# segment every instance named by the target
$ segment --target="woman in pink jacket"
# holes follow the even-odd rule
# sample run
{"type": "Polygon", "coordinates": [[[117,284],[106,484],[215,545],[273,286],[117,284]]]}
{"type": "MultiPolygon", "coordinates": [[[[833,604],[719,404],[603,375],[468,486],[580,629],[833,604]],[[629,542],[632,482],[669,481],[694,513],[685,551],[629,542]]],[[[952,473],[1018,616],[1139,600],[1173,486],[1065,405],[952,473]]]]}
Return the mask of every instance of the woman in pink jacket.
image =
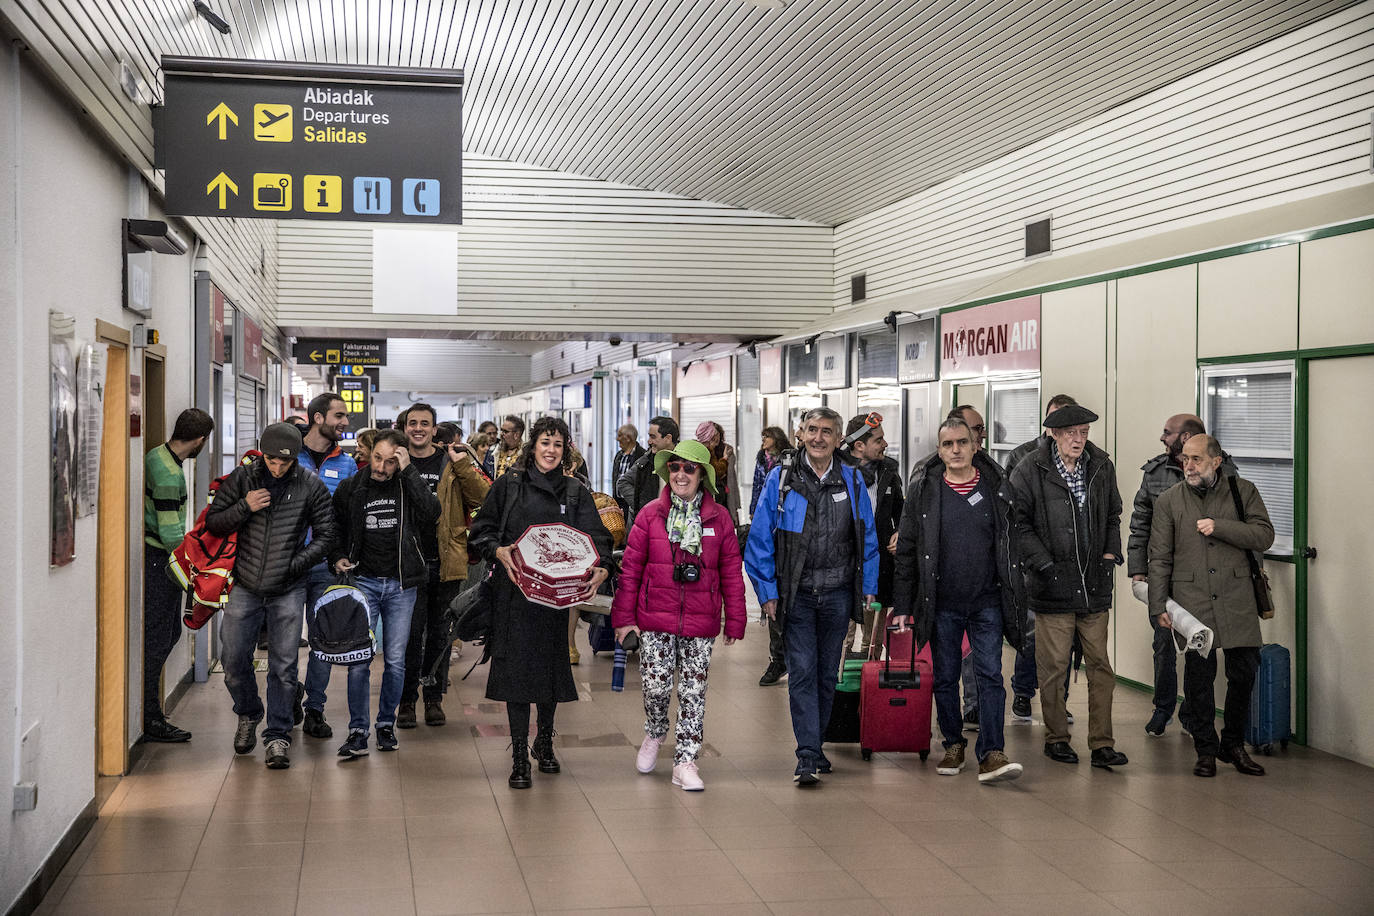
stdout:
{"type": "Polygon", "coordinates": [[[646,715],[645,738],[636,757],[640,773],[652,772],[668,730],[668,710],[676,671],[679,707],[672,782],[689,792],[705,789],[695,762],[703,741],[705,696],[711,652],[717,635],[721,633],[723,610],[726,646],[744,637],[746,626],[745,594],[740,550],[730,512],[711,497],[716,485],[708,448],[696,441],[684,441],[671,451],[660,451],[655,458],[655,471],[669,483],[658,498],[638,512],[627,542],[612,612],[617,641],[638,630],[641,678],[646,715]]]}

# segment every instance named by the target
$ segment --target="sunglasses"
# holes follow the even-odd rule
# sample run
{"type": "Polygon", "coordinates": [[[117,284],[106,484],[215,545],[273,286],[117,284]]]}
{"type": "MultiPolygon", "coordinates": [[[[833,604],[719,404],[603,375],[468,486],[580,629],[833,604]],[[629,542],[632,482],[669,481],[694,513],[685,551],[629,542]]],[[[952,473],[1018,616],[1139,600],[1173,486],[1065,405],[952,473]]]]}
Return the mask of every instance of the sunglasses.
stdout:
{"type": "Polygon", "coordinates": [[[670,473],[680,473],[695,474],[701,467],[701,465],[690,461],[674,461],[667,462],[667,467],[670,473]]]}

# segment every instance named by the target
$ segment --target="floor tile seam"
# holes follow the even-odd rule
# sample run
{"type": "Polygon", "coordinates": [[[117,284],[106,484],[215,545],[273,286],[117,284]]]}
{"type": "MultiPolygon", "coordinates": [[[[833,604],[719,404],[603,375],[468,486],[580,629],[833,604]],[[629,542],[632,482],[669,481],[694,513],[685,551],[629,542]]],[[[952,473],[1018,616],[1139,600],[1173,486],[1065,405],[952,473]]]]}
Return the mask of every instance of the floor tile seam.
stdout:
{"type": "MultiPolygon", "coordinates": [[[[1270,888],[1238,888],[1232,887],[1224,888],[1218,887],[1213,884],[1205,884],[1191,880],[1168,866],[1187,864],[1198,860],[1191,859],[1177,862],[1161,862],[1157,863],[1181,882],[1211,897],[1227,900],[1227,895],[1237,890],[1244,889],[1257,889],[1261,890],[1270,888]]],[[[1261,868],[1276,875],[1269,867],[1245,858],[1247,863],[1261,868]]],[[[1284,880],[1290,881],[1292,887],[1304,887],[1300,884],[1285,877],[1284,880]]],[[[1276,885],[1272,888],[1282,888],[1284,885],[1276,885]]]]}

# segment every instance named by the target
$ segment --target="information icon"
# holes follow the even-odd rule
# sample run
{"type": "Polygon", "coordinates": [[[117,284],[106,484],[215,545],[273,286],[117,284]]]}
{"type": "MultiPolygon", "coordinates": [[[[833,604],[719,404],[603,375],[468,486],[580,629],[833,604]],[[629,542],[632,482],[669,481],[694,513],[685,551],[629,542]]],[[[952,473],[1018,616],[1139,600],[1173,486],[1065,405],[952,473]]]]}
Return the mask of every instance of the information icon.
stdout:
{"type": "Polygon", "coordinates": [[[304,209],[309,212],[337,213],[342,211],[342,180],[340,176],[328,175],[308,175],[303,177],[302,196],[304,209]]]}
{"type": "Polygon", "coordinates": [[[403,184],[402,207],[403,213],[407,215],[430,216],[437,217],[440,212],[440,181],[433,179],[404,179],[403,184]]]}
{"type": "Polygon", "coordinates": [[[290,174],[272,173],[255,173],[253,177],[253,209],[273,211],[289,211],[292,205],[291,184],[292,180],[290,174]]]}

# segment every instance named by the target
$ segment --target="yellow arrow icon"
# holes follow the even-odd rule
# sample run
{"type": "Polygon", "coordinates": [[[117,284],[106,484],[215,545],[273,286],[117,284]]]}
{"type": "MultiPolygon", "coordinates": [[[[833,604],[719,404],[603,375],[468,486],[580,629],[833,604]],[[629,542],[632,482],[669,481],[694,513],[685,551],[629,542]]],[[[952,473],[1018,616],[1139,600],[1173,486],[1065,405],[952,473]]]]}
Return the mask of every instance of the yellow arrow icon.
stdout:
{"type": "Polygon", "coordinates": [[[323,355],[319,350],[312,350],[309,355],[311,360],[317,362],[322,359],[323,355]]]}
{"type": "Polygon", "coordinates": [[[236,197],[239,192],[237,186],[222,170],[207,186],[206,194],[213,194],[218,190],[219,197],[218,204],[218,209],[227,209],[227,193],[233,193],[236,197]]]}
{"type": "Polygon", "coordinates": [[[236,127],[239,123],[238,117],[225,103],[221,102],[207,115],[206,124],[209,125],[218,118],[219,140],[227,140],[227,122],[231,120],[236,127]]]}

